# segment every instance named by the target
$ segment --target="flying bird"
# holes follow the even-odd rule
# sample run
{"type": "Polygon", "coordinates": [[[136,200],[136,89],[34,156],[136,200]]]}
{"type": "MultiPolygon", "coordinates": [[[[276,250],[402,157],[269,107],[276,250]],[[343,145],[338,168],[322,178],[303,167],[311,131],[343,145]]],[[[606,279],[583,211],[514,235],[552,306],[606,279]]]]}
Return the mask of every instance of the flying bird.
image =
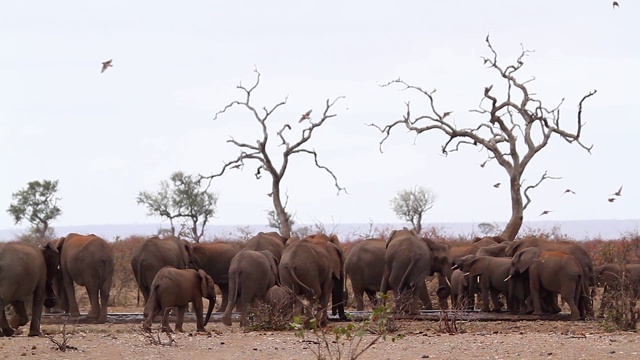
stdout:
{"type": "Polygon", "coordinates": [[[573,190],[569,189],[566,189],[563,193],[563,195],[567,193],[576,194],[573,190]]]}
{"type": "Polygon", "coordinates": [[[608,198],[608,201],[612,203],[613,202],[617,199],[615,198],[608,198]]]}
{"type": "Polygon", "coordinates": [[[494,184],[493,187],[495,188],[499,188],[501,184],[502,183],[497,182],[499,183],[494,184]]]}
{"type": "Polygon", "coordinates": [[[102,66],[101,73],[105,72],[108,68],[113,66],[112,63],[112,59],[109,59],[109,60],[102,62],[102,66]]]}
{"type": "Polygon", "coordinates": [[[548,214],[552,212],[551,210],[545,210],[538,216],[542,216],[548,214]]]}
{"type": "Polygon", "coordinates": [[[302,114],[301,118],[300,118],[299,122],[303,122],[302,121],[310,119],[310,116],[312,112],[312,108],[310,111],[309,109],[306,113],[302,114]]]}
{"type": "Polygon", "coordinates": [[[613,1],[612,5],[614,10],[616,8],[619,7],[619,3],[617,1],[613,1]]]}
{"type": "Polygon", "coordinates": [[[447,117],[452,114],[453,111],[449,111],[451,112],[444,112],[442,118],[443,119],[447,117]]]}
{"type": "Polygon", "coordinates": [[[620,196],[621,196],[622,188],[623,188],[622,186],[619,188],[620,189],[611,195],[620,196]]]}

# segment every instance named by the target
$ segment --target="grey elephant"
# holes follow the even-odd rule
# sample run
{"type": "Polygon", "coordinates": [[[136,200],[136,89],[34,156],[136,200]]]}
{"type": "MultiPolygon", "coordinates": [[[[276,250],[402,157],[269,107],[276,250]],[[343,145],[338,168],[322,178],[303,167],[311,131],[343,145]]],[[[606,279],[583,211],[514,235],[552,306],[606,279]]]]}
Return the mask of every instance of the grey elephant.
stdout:
{"type": "Polygon", "coordinates": [[[155,277],[159,270],[166,266],[170,266],[179,269],[185,269],[193,263],[192,246],[188,241],[172,236],[161,238],[157,236],[153,236],[143,241],[133,249],[130,263],[134,277],[139,289],[143,296],[145,305],[148,301],[151,290],[151,285],[155,277]]]}
{"type": "Polygon", "coordinates": [[[501,243],[500,243],[482,247],[477,251],[475,255],[480,256],[503,257],[508,257],[506,254],[506,250],[511,242],[506,241],[501,243]]]}
{"type": "Polygon", "coordinates": [[[216,298],[213,280],[203,270],[185,269],[178,269],[168,266],[159,270],[152,283],[150,296],[144,311],[147,316],[143,326],[146,331],[151,331],[152,322],[157,314],[163,313],[161,329],[166,332],[172,332],[168,323],[169,309],[175,307],[177,308],[175,331],[182,332],[184,314],[189,303],[192,303],[195,311],[197,331],[204,332],[211,315],[216,298]],[[203,318],[203,297],[209,299],[209,306],[204,321],[203,318]]]}
{"type": "Polygon", "coordinates": [[[270,306],[272,315],[274,316],[285,315],[285,311],[290,308],[291,300],[290,292],[286,288],[279,285],[274,285],[267,291],[266,298],[266,303],[270,306]]]}
{"type": "Polygon", "coordinates": [[[387,249],[385,255],[385,266],[380,293],[385,294],[392,289],[396,298],[396,310],[403,310],[404,305],[408,305],[410,315],[419,313],[418,301],[420,297],[423,303],[428,303],[428,307],[432,307],[429,297],[423,298],[419,295],[426,294],[424,290],[426,277],[433,275],[433,254],[427,242],[418,236],[416,231],[404,229],[392,231],[386,244],[387,249]]]}
{"type": "Polygon", "coordinates": [[[364,311],[364,303],[363,294],[366,293],[370,301],[375,305],[379,302],[376,297],[377,292],[379,292],[384,270],[384,262],[386,247],[386,242],[382,239],[367,239],[355,245],[349,252],[345,261],[345,278],[351,278],[351,285],[356,303],[356,310],[360,311],[364,311]]]}
{"type": "Polygon", "coordinates": [[[60,254],[60,271],[62,275],[63,286],[58,287],[64,289],[69,307],[66,311],[72,316],[76,317],[80,315],[75,293],[74,283],[86,288],[91,307],[87,317],[101,323],[106,322],[107,318],[109,299],[115,266],[112,248],[105,240],[93,234],[85,235],[70,233],[65,237],[58,239],[57,248],[60,254]]]}
{"type": "Polygon", "coordinates": [[[640,264],[625,264],[623,265],[611,263],[594,267],[594,273],[597,286],[603,287],[603,293],[599,311],[599,316],[603,316],[605,309],[611,306],[611,296],[616,293],[629,294],[631,303],[635,305],[636,301],[640,296],[640,264]]]}
{"type": "Polygon", "coordinates": [[[588,315],[592,316],[594,315],[592,298],[594,294],[588,291],[589,287],[595,286],[595,280],[592,260],[588,252],[580,245],[572,242],[554,241],[549,241],[541,239],[537,237],[528,237],[523,239],[510,242],[505,252],[507,256],[513,256],[518,252],[524,249],[533,247],[538,248],[543,251],[560,251],[572,255],[579,263],[583,271],[583,276],[584,286],[587,291],[587,297],[580,297],[580,307],[585,309],[588,315]]]}
{"type": "Polygon", "coordinates": [[[571,320],[578,320],[585,316],[584,308],[579,309],[578,306],[581,296],[587,296],[583,280],[584,273],[580,264],[572,255],[558,251],[543,251],[538,248],[527,248],[516,253],[512,259],[510,271],[510,277],[515,274],[528,272],[531,297],[533,303],[534,315],[543,315],[542,304],[543,290],[553,293],[559,293],[561,297],[567,304],[571,310],[571,320]]]}
{"type": "MultiPolygon", "coordinates": [[[[343,293],[343,255],[341,249],[336,245],[334,240],[323,234],[319,234],[301,239],[293,238],[288,240],[279,265],[279,275],[281,285],[287,288],[293,296],[304,296],[310,304],[310,309],[317,322],[321,326],[327,326],[327,311],[329,300],[333,295],[334,306],[344,301],[342,297],[343,293]],[[340,291],[332,292],[336,288],[340,291]]],[[[296,301],[296,310],[302,306],[302,302],[296,301]]]]}
{"type": "Polygon", "coordinates": [[[266,250],[270,251],[274,255],[278,261],[280,261],[285,245],[287,238],[283,237],[277,232],[260,232],[250,239],[248,241],[244,248],[244,249],[257,251],[266,250]]]}
{"type": "Polygon", "coordinates": [[[466,305],[468,301],[468,283],[467,276],[459,269],[455,269],[451,274],[450,286],[451,288],[451,301],[453,309],[466,309],[466,305]]]}
{"type": "Polygon", "coordinates": [[[513,308],[510,303],[509,284],[503,280],[509,277],[512,259],[510,258],[486,256],[468,255],[454,261],[454,268],[459,268],[470,277],[479,277],[479,283],[482,301],[482,312],[490,312],[489,298],[490,298],[493,305],[491,311],[500,312],[503,306],[499,299],[499,295],[503,294],[507,300],[509,311],[513,308]]]}
{"type": "Polygon", "coordinates": [[[218,312],[224,312],[227,308],[229,289],[229,269],[232,260],[241,249],[236,245],[222,242],[215,242],[211,243],[201,243],[193,246],[193,258],[196,268],[204,270],[213,280],[220,290],[222,297],[218,312]]]}
{"type": "Polygon", "coordinates": [[[0,242],[0,336],[12,336],[17,328],[26,324],[29,320],[27,312],[27,299],[31,298],[31,319],[28,336],[41,336],[40,324],[43,306],[50,307],[55,306],[55,296],[52,284],[59,261],[59,254],[56,248],[49,243],[42,248],[22,242],[10,242],[6,243],[0,242]],[[16,315],[8,322],[4,308],[9,304],[13,305],[16,315]]]}
{"type": "Polygon", "coordinates": [[[247,315],[251,306],[257,305],[258,301],[265,301],[267,293],[271,287],[275,286],[278,279],[278,266],[276,257],[270,251],[266,250],[257,251],[242,249],[232,260],[229,269],[229,299],[226,309],[222,318],[222,322],[227,326],[231,326],[231,314],[233,309],[237,305],[240,312],[240,325],[243,326],[247,324],[247,315]]]}

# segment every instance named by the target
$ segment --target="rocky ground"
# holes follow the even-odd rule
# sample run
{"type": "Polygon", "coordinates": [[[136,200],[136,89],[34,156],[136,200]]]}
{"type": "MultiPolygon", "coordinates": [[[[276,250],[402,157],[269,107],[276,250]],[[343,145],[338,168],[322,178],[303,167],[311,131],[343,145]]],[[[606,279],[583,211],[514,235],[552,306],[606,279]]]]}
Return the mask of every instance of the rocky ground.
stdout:
{"type": "MultiPolygon", "coordinates": [[[[404,335],[394,341],[389,337],[384,341],[379,342],[362,354],[361,359],[456,359],[465,358],[496,359],[565,358],[576,359],[617,358],[622,359],[637,358],[640,351],[640,334],[628,332],[606,332],[602,323],[597,321],[577,321],[458,322],[458,334],[444,334],[442,324],[432,321],[401,321],[399,331],[390,336],[404,335]]],[[[174,342],[168,346],[169,338],[161,334],[159,340],[165,345],[153,345],[149,336],[141,332],[139,324],[109,324],[67,325],[68,345],[73,347],[65,352],[59,351],[52,340],[62,342],[61,325],[42,325],[43,332],[51,337],[33,338],[26,337],[26,329],[21,329],[23,333],[11,338],[0,338],[0,358],[13,359],[24,357],[36,357],[40,359],[84,359],[88,358],[107,359],[151,359],[166,358],[209,359],[213,357],[223,359],[316,359],[314,353],[323,343],[313,333],[308,333],[306,339],[297,338],[292,331],[272,332],[268,331],[246,332],[240,329],[236,323],[230,328],[216,322],[207,326],[209,333],[196,333],[194,323],[185,324],[186,333],[172,335],[174,342]]],[[[360,345],[360,349],[373,340],[373,335],[366,335],[360,345]]],[[[330,327],[343,325],[346,323],[331,323],[330,327]]],[[[331,349],[336,352],[336,344],[330,342],[331,349]]],[[[348,345],[342,348],[348,352],[348,345]]]]}

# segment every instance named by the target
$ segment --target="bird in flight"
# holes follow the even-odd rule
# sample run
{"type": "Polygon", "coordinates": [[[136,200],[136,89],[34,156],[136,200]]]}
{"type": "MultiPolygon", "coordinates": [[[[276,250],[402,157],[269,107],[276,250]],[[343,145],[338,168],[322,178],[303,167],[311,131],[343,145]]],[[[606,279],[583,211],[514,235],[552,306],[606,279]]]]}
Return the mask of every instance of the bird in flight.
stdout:
{"type": "Polygon", "coordinates": [[[542,216],[548,214],[552,212],[551,210],[545,210],[538,216],[542,216]]]}
{"type": "Polygon", "coordinates": [[[617,199],[615,198],[608,198],[608,201],[612,203],[613,202],[617,199]]]}
{"type": "Polygon", "coordinates": [[[310,111],[309,109],[306,113],[302,114],[301,118],[300,118],[299,122],[303,122],[302,121],[310,119],[310,116],[312,112],[312,108],[310,111]]]}
{"type": "Polygon", "coordinates": [[[109,60],[102,62],[102,66],[101,73],[105,72],[108,68],[113,66],[112,63],[112,59],[109,59],[109,60]]]}
{"type": "Polygon", "coordinates": [[[620,196],[621,196],[623,186],[622,188],[622,186],[619,188],[620,189],[611,195],[620,196]]]}
{"type": "Polygon", "coordinates": [[[576,194],[573,190],[569,189],[566,189],[563,193],[563,195],[567,193],[576,194]]]}
{"type": "Polygon", "coordinates": [[[497,182],[499,183],[496,183],[492,186],[495,188],[499,188],[501,184],[502,183],[497,182]]]}
{"type": "Polygon", "coordinates": [[[613,1],[612,5],[614,10],[616,8],[619,7],[619,3],[617,1],[613,1]]]}
{"type": "Polygon", "coordinates": [[[447,117],[452,114],[453,111],[449,111],[451,112],[444,112],[442,118],[443,119],[447,117]]]}

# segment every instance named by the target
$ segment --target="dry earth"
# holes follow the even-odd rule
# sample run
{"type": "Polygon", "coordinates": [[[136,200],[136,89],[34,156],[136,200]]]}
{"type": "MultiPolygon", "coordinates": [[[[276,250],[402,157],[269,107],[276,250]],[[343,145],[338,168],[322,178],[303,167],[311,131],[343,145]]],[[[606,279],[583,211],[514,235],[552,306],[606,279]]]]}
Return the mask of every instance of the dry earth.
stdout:
{"type": "MultiPolygon", "coordinates": [[[[622,359],[637,358],[640,353],[640,337],[637,333],[621,332],[607,333],[602,329],[602,325],[595,321],[570,322],[566,321],[466,322],[459,323],[460,334],[450,335],[438,333],[440,326],[437,322],[425,321],[402,321],[400,332],[406,336],[394,342],[388,339],[375,345],[361,356],[362,359],[457,359],[464,358],[497,359],[563,358],[568,359],[622,359]]],[[[23,334],[10,338],[0,338],[0,358],[9,359],[36,357],[40,359],[181,359],[209,359],[213,357],[221,359],[316,359],[311,349],[316,349],[315,337],[311,334],[306,341],[295,337],[292,331],[276,332],[243,332],[236,323],[230,328],[218,323],[208,324],[209,334],[195,333],[195,324],[188,323],[184,325],[187,333],[173,335],[175,342],[172,346],[150,345],[148,339],[139,332],[140,325],[77,325],[68,343],[78,349],[59,352],[49,338],[29,338],[23,334]]],[[[61,325],[42,325],[43,331],[58,340],[62,340],[61,325]]],[[[371,339],[369,334],[364,343],[371,339]]],[[[67,331],[74,327],[67,325],[67,331]]],[[[331,322],[330,326],[340,325],[331,322]]]]}

